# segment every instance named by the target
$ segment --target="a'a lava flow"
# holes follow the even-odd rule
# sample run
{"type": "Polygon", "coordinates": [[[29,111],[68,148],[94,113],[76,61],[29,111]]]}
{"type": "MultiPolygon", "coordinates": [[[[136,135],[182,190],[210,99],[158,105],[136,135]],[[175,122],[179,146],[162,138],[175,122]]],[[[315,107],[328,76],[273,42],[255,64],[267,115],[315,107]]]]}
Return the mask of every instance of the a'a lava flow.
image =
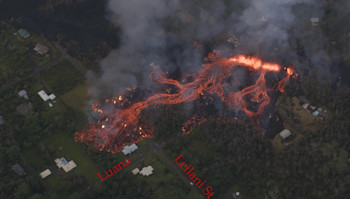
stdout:
{"type": "MultiPolygon", "coordinates": [[[[125,96],[114,97],[106,100],[106,105],[112,105],[115,109],[111,112],[105,112],[100,104],[93,104],[92,109],[100,114],[100,118],[97,122],[90,124],[88,128],[75,134],[75,141],[85,143],[89,145],[93,143],[98,150],[103,150],[114,153],[118,152],[126,145],[138,142],[142,139],[151,136],[153,130],[151,126],[140,121],[140,115],[143,110],[149,107],[160,104],[177,104],[197,100],[204,93],[218,96],[226,106],[232,109],[239,109],[245,113],[248,117],[255,117],[263,113],[264,107],[270,103],[269,93],[275,89],[284,92],[284,87],[290,76],[294,73],[292,68],[282,68],[279,64],[264,62],[259,58],[243,55],[239,55],[227,58],[218,56],[211,52],[206,59],[209,63],[204,64],[202,69],[196,73],[189,75],[195,79],[190,82],[182,84],[178,81],[173,79],[167,78],[163,72],[157,70],[151,73],[152,80],[157,84],[170,85],[177,88],[175,93],[158,93],[150,96],[144,100],[132,103],[124,107],[119,105],[124,101],[125,96]],[[228,91],[225,87],[225,81],[233,75],[235,67],[246,67],[248,70],[258,72],[259,76],[256,80],[254,84],[237,91],[228,91]],[[277,73],[285,71],[285,77],[281,80],[272,88],[266,87],[265,75],[269,72],[277,73]],[[250,109],[251,103],[254,103],[254,110],[250,109]]],[[[193,124],[200,124],[206,120],[202,118],[192,117],[188,122],[184,124],[182,129],[183,133],[188,134],[192,129],[193,124]]]]}

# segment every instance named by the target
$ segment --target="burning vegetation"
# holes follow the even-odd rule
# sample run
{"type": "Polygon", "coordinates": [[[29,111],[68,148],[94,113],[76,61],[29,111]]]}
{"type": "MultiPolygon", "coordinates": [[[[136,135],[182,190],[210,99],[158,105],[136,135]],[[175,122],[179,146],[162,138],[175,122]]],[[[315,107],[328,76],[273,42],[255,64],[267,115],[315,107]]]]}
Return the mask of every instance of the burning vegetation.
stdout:
{"type": "MultiPolygon", "coordinates": [[[[204,97],[202,96],[217,96],[225,105],[231,109],[238,109],[243,112],[250,118],[255,118],[263,113],[265,106],[270,103],[270,95],[276,91],[284,92],[284,87],[290,76],[294,74],[293,69],[289,67],[282,68],[279,64],[266,62],[256,57],[242,55],[238,55],[227,58],[220,56],[220,52],[214,51],[205,58],[206,63],[202,65],[202,69],[193,74],[187,75],[189,80],[180,81],[166,77],[166,74],[156,68],[150,75],[154,83],[158,85],[165,85],[165,91],[160,93],[153,94],[142,100],[137,96],[137,89],[132,89],[122,95],[105,100],[105,104],[93,104],[92,109],[100,115],[100,119],[82,131],[75,134],[75,141],[87,144],[94,144],[97,149],[101,151],[103,150],[114,153],[119,152],[125,145],[135,143],[146,137],[151,137],[153,129],[151,125],[144,122],[140,116],[142,111],[156,105],[177,104],[195,101],[204,97]],[[232,78],[235,70],[239,68],[244,68],[250,74],[259,75],[251,85],[241,85],[242,89],[233,89],[228,82],[232,78]],[[265,78],[268,73],[283,73],[284,78],[277,82],[271,87],[267,86],[265,78]],[[110,107],[107,111],[102,107],[110,107]]],[[[189,134],[194,126],[198,125],[207,120],[203,117],[199,116],[192,116],[183,126],[181,130],[185,134],[189,134]]]]}

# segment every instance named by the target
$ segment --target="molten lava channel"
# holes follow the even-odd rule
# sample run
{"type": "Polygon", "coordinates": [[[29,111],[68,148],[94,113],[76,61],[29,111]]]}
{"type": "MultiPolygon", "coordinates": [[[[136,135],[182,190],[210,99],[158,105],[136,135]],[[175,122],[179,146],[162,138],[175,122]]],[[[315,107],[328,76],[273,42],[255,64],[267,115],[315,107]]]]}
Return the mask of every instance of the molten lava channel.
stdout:
{"type": "MultiPolygon", "coordinates": [[[[279,73],[283,68],[275,63],[263,62],[260,58],[242,55],[237,55],[229,58],[219,57],[211,52],[207,58],[208,63],[203,65],[201,70],[191,75],[195,79],[188,83],[182,84],[178,81],[173,79],[167,78],[164,73],[158,70],[151,73],[152,80],[157,84],[171,85],[177,88],[176,93],[156,93],[142,101],[136,102],[125,108],[117,107],[112,113],[103,111],[101,104],[96,104],[92,105],[92,110],[100,114],[100,118],[97,122],[89,124],[88,128],[75,134],[75,141],[84,143],[89,145],[92,144],[99,150],[103,150],[114,153],[118,152],[126,145],[138,142],[144,138],[151,136],[153,130],[151,126],[140,122],[140,115],[142,111],[149,107],[160,104],[178,104],[197,100],[204,93],[215,95],[219,97],[225,105],[232,109],[239,109],[245,113],[248,117],[255,117],[263,113],[264,107],[270,103],[270,98],[268,94],[272,89],[266,86],[265,76],[267,72],[279,73]],[[259,76],[253,85],[248,86],[239,91],[224,91],[224,80],[232,76],[234,71],[233,69],[238,66],[246,67],[250,70],[259,72],[259,76]],[[248,105],[253,102],[257,104],[254,110],[249,110],[248,105]],[[248,97],[249,101],[245,101],[248,97]]],[[[187,128],[193,124],[201,124],[206,119],[192,117],[187,123],[183,124],[183,133],[188,134],[193,128],[187,128]]],[[[279,91],[283,93],[285,84],[293,73],[292,68],[284,68],[286,72],[286,77],[279,81],[276,86],[279,91]]],[[[123,103],[124,97],[120,96],[105,100],[106,104],[115,105],[119,105],[123,103]]]]}

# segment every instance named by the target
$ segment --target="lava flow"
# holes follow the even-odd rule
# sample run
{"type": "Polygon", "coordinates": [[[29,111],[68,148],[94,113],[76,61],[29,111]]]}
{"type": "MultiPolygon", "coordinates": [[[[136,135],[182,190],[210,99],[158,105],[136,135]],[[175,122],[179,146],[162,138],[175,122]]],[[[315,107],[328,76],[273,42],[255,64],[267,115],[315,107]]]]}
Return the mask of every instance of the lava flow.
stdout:
{"type": "MultiPolygon", "coordinates": [[[[284,91],[284,87],[290,76],[294,73],[292,68],[282,68],[279,64],[264,62],[259,58],[242,55],[239,55],[227,58],[218,56],[218,54],[210,53],[205,60],[208,61],[199,72],[189,75],[195,79],[190,82],[182,84],[178,81],[173,79],[167,78],[163,72],[156,70],[151,73],[151,79],[157,84],[171,85],[172,87],[176,87],[176,92],[158,93],[151,96],[142,101],[126,104],[125,96],[114,97],[106,100],[106,105],[110,105],[114,107],[113,112],[105,112],[100,104],[94,104],[92,107],[94,111],[99,113],[101,119],[94,123],[90,124],[89,128],[75,134],[75,141],[89,144],[93,143],[97,149],[115,153],[120,151],[125,145],[135,143],[146,137],[150,137],[153,130],[151,126],[140,121],[140,115],[143,110],[149,107],[160,104],[177,104],[196,100],[205,93],[219,97],[225,105],[232,109],[239,109],[244,112],[249,117],[255,117],[263,113],[264,107],[270,103],[269,93],[274,90],[266,86],[265,75],[269,72],[278,73],[285,69],[286,76],[275,85],[280,92],[284,91]],[[253,72],[257,72],[259,76],[254,84],[237,91],[227,90],[225,83],[233,75],[235,67],[244,67],[253,72]]],[[[182,129],[183,133],[188,134],[192,129],[193,124],[200,124],[206,120],[192,116],[188,122],[184,124],[182,129]]]]}

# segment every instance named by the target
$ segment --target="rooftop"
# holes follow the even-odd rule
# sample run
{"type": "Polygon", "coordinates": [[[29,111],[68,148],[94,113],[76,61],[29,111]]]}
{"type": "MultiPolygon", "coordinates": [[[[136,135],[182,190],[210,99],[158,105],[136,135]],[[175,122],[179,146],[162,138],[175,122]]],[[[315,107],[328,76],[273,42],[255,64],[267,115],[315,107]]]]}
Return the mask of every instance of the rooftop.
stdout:
{"type": "Polygon", "coordinates": [[[18,32],[22,38],[26,38],[30,36],[30,34],[27,30],[23,29],[19,29],[18,32]]]}
{"type": "Polygon", "coordinates": [[[40,175],[42,179],[44,179],[48,176],[51,175],[51,171],[48,169],[45,170],[38,175],[40,175]]]}
{"type": "Polygon", "coordinates": [[[26,175],[26,173],[22,167],[17,163],[18,164],[12,165],[12,167],[13,171],[19,175],[22,176],[26,175]]]}
{"type": "Polygon", "coordinates": [[[41,55],[46,55],[44,54],[48,53],[49,49],[48,47],[40,43],[37,43],[34,49],[35,51],[41,55]]]}
{"type": "Polygon", "coordinates": [[[77,167],[76,163],[72,160],[68,162],[67,161],[64,157],[60,158],[55,159],[55,162],[58,168],[62,168],[66,173],[70,171],[76,167],[77,167]]]}
{"type": "Polygon", "coordinates": [[[139,173],[141,171],[137,168],[136,168],[132,170],[132,173],[135,175],[139,173]]]}
{"type": "Polygon", "coordinates": [[[281,131],[279,135],[280,135],[280,136],[283,140],[289,137],[290,135],[291,137],[291,132],[287,129],[283,129],[285,130],[281,131]]]}
{"type": "Polygon", "coordinates": [[[38,92],[38,95],[45,101],[49,100],[49,97],[44,90],[42,90],[38,92]]]}
{"type": "Polygon", "coordinates": [[[139,173],[144,176],[148,176],[152,174],[153,174],[153,170],[152,166],[150,166],[146,167],[142,168],[142,169],[139,173]]]}
{"type": "Polygon", "coordinates": [[[18,94],[19,96],[24,98],[27,99],[28,99],[27,91],[26,90],[22,90],[18,92],[18,94]]]}
{"type": "Polygon", "coordinates": [[[131,153],[138,149],[138,146],[135,144],[131,144],[133,145],[126,145],[123,149],[122,151],[124,155],[130,154],[131,153]]]}

